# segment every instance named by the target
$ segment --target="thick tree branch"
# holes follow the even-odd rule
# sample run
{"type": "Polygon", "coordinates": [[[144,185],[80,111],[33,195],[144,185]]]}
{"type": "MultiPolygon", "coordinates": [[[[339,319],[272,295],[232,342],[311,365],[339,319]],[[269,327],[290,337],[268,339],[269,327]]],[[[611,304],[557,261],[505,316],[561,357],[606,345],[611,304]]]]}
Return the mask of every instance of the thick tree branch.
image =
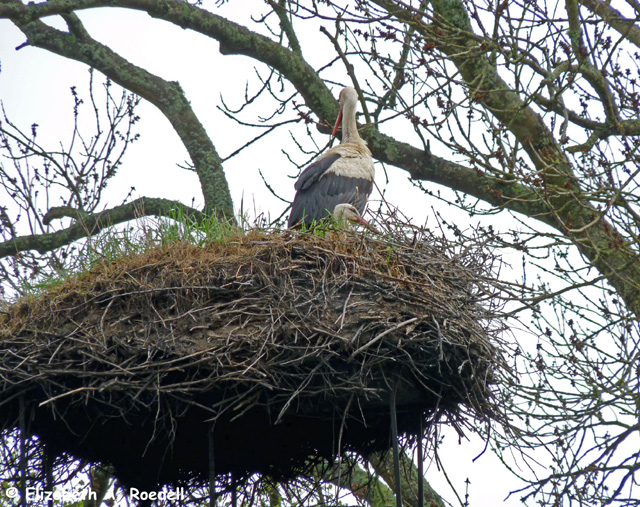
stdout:
{"type": "Polygon", "coordinates": [[[366,503],[372,507],[386,507],[394,503],[394,493],[386,484],[371,475],[369,471],[363,469],[360,465],[349,460],[343,459],[342,461],[326,468],[323,466],[318,468],[318,478],[324,481],[329,482],[341,488],[349,490],[356,498],[366,503]]]}
{"type": "MultiPolygon", "coordinates": [[[[472,32],[467,10],[461,0],[434,0],[434,25],[428,27],[418,23],[417,30],[429,40],[453,62],[473,93],[482,93],[485,107],[504,125],[508,128],[524,148],[543,180],[543,187],[535,190],[555,227],[568,237],[579,249],[584,256],[601,272],[624,300],[629,310],[640,317],[640,259],[624,238],[604,217],[601,212],[590,206],[588,197],[582,193],[578,179],[573,172],[571,164],[540,116],[513,91],[501,77],[472,32]]],[[[408,23],[417,23],[415,12],[388,0],[372,0],[399,20],[408,23]]]]}
{"type": "Polygon", "coordinates": [[[77,221],[81,221],[85,219],[90,214],[83,210],[77,209],[70,206],[60,206],[49,209],[42,219],[42,223],[46,226],[49,226],[53,220],[65,218],[71,218],[77,221]]]}
{"type": "MultiPolygon", "coordinates": [[[[416,507],[420,506],[417,490],[418,481],[422,480],[424,489],[424,505],[431,507],[446,507],[441,497],[435,492],[424,478],[419,476],[417,467],[403,449],[400,455],[400,467],[404,474],[403,480],[401,485],[403,501],[410,507],[416,507]]],[[[369,461],[374,469],[394,491],[396,487],[395,483],[394,466],[391,452],[385,453],[375,453],[368,456],[369,461]]]]}
{"type": "Polygon", "coordinates": [[[377,131],[371,130],[362,135],[367,139],[372,152],[378,160],[405,169],[413,180],[430,181],[477,198],[498,207],[503,207],[535,218],[554,227],[558,226],[546,206],[539,200],[531,189],[516,181],[505,181],[490,177],[480,170],[466,167],[394,139],[377,131]]]}
{"type": "Polygon", "coordinates": [[[153,17],[157,17],[214,38],[220,42],[220,50],[223,55],[239,54],[251,57],[281,72],[294,86],[319,118],[321,123],[332,125],[338,112],[337,101],[317,72],[300,55],[265,37],[249,30],[245,27],[209,12],[193,7],[178,0],[166,0],[162,3],[151,0],[115,0],[120,6],[143,10],[153,17]]]}
{"type": "MultiPolygon", "coordinates": [[[[65,229],[52,233],[17,237],[0,243],[0,258],[16,255],[21,252],[34,250],[41,254],[49,252],[82,238],[92,236],[109,227],[145,216],[162,216],[174,219],[177,210],[181,210],[196,221],[201,221],[204,217],[203,212],[187,207],[176,201],[154,198],[140,198],[126,204],[98,213],[75,216],[79,220],[75,224],[65,229]]],[[[51,216],[49,219],[67,217],[71,213],[59,212],[55,217],[51,216]]]]}
{"type": "Polygon", "coordinates": [[[61,2],[55,2],[38,6],[59,7],[60,14],[64,14],[71,32],[66,33],[53,28],[37,19],[44,9],[32,9],[38,16],[34,16],[29,10],[30,6],[23,6],[19,1],[0,5],[0,13],[4,10],[17,10],[21,12],[12,19],[29,39],[29,44],[84,63],[98,70],[125,88],[146,99],[158,107],[171,123],[189,153],[200,181],[205,201],[205,209],[209,212],[215,211],[222,217],[233,219],[233,206],[227,182],[223,170],[221,160],[204,128],[196,116],[178,83],[166,81],[137,66],[133,65],[106,46],[91,38],[66,2],[67,9],[61,9],[61,2]],[[36,19],[24,21],[32,17],[36,19]]]}
{"type": "Polygon", "coordinates": [[[566,0],[566,9],[568,14],[569,30],[568,32],[571,40],[574,54],[580,63],[579,67],[579,71],[597,93],[603,105],[605,113],[609,122],[616,124],[619,120],[619,111],[608,82],[603,75],[601,71],[591,64],[588,58],[588,52],[583,42],[581,20],[580,22],[578,0],[566,0]]]}
{"type": "Polygon", "coordinates": [[[190,29],[220,41],[220,52],[225,55],[240,54],[251,57],[281,72],[293,84],[303,97],[308,106],[317,114],[321,121],[331,125],[338,112],[337,102],[325,84],[315,71],[301,56],[264,36],[257,34],[238,24],[205,10],[178,0],[70,0],[25,5],[16,0],[4,0],[10,2],[8,5],[0,5],[0,18],[8,18],[20,24],[47,16],[96,7],[120,7],[143,11],[156,18],[165,20],[186,29],[190,29]]]}
{"type": "Polygon", "coordinates": [[[593,0],[579,0],[581,4],[595,14],[599,15],[609,26],[617,31],[626,39],[640,48],[640,28],[634,24],[638,20],[625,18],[620,12],[609,5],[609,1],[593,0]]]}
{"type": "Polygon", "coordinates": [[[278,3],[274,0],[267,0],[269,4],[280,20],[280,26],[289,41],[290,46],[292,51],[300,55],[302,54],[301,47],[297,35],[289,18],[289,12],[286,5],[286,0],[278,0],[278,3]]]}

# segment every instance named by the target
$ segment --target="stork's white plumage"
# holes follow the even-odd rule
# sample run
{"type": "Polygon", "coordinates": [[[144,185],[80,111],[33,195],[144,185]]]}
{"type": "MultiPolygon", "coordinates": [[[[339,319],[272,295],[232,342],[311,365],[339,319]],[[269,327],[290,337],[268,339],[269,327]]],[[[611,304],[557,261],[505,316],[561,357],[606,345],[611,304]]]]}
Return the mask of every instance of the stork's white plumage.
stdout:
{"type": "Polygon", "coordinates": [[[372,191],[375,171],[372,156],[365,141],[360,137],[357,129],[356,114],[358,95],[354,88],[346,87],[341,91],[339,99],[341,108],[333,132],[334,137],[342,122],[342,143],[328,150],[304,170],[295,184],[296,193],[288,223],[289,228],[302,223],[308,226],[330,215],[338,204],[349,204],[355,207],[360,215],[364,212],[368,198],[372,191]]]}

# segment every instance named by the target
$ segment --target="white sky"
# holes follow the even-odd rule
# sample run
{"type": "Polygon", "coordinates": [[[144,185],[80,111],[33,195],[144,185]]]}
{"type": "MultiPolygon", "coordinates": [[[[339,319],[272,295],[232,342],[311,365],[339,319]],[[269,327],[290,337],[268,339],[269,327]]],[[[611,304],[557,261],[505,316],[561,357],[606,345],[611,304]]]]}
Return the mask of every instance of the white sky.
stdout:
{"type": "MultiPolygon", "coordinates": [[[[237,137],[249,139],[256,133],[235,125],[215,109],[221,92],[232,106],[241,104],[247,79],[255,86],[254,62],[244,56],[220,56],[217,42],[140,13],[113,9],[101,9],[80,14],[91,35],[131,61],[166,79],[179,81],[222,157],[226,156],[241,144],[237,137]]],[[[24,41],[23,35],[8,21],[0,20],[0,98],[10,119],[27,129],[33,122],[40,125],[40,141],[45,147],[56,148],[59,141],[69,139],[72,121],[70,87],[75,84],[84,95],[87,89],[88,73],[85,66],[39,49],[27,47],[17,52],[13,49],[24,41]]],[[[112,204],[119,204],[132,185],[138,189],[134,196],[161,197],[180,200],[189,205],[194,197],[198,207],[203,203],[196,175],[176,167],[187,159],[187,154],[168,122],[153,106],[143,103],[138,110],[143,119],[138,127],[143,139],[132,146],[109,193],[112,204]]],[[[293,176],[298,171],[280,151],[285,149],[302,163],[306,156],[297,152],[294,144],[283,129],[279,138],[271,136],[225,164],[225,170],[237,210],[243,197],[246,208],[269,213],[275,219],[286,206],[271,196],[265,188],[258,173],[259,168],[268,176],[271,185],[289,200],[293,197],[293,176]]],[[[450,478],[462,496],[465,491],[465,479],[470,479],[469,500],[471,506],[496,505],[521,505],[517,495],[503,504],[504,497],[519,484],[489,450],[473,464],[472,459],[482,452],[485,443],[476,438],[459,444],[455,431],[444,431],[444,442],[439,452],[450,478]]],[[[432,214],[430,206],[446,210],[443,204],[427,198],[409,183],[406,174],[394,168],[389,168],[391,184],[386,187],[386,199],[420,225],[432,214]]],[[[426,475],[432,486],[448,500],[455,501],[443,476],[432,463],[426,475]]],[[[318,44],[318,33],[304,33],[316,42],[312,45],[303,37],[303,51],[313,62],[314,56],[306,53],[311,47],[315,51],[332,50],[328,45],[318,44]]],[[[240,20],[251,13],[248,3],[231,2],[222,12],[234,10],[233,17],[240,20]]],[[[384,187],[384,175],[377,164],[379,186],[384,187]]],[[[326,137],[318,136],[318,143],[326,143],[326,137]]],[[[321,52],[316,61],[325,63],[321,52]]],[[[335,76],[345,83],[347,76],[335,76]]],[[[85,105],[86,113],[90,117],[89,105],[85,105]]],[[[250,5],[264,5],[254,1],[250,5]]]]}

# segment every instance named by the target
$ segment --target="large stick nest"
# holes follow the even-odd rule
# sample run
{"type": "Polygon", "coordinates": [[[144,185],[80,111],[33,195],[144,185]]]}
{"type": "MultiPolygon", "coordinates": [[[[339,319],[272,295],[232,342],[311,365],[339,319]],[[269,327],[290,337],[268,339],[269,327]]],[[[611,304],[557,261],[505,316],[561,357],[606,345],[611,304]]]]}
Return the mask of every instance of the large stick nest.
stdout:
{"type": "Polygon", "coordinates": [[[400,434],[416,435],[420,418],[432,422],[445,415],[448,421],[487,421],[500,417],[496,382],[504,365],[497,345],[502,325],[497,312],[492,256],[484,250],[455,248],[434,236],[395,234],[384,240],[348,231],[335,231],[322,237],[300,233],[248,233],[202,247],[180,243],[155,248],[137,256],[105,263],[37,297],[21,300],[0,316],[0,430],[18,427],[22,410],[25,431],[54,452],[112,465],[123,482],[142,485],[177,484],[189,478],[204,479],[208,473],[207,433],[213,428],[216,473],[233,473],[236,478],[259,472],[282,478],[305,473],[313,463],[351,450],[363,454],[389,447],[389,390],[396,391],[400,434]]]}

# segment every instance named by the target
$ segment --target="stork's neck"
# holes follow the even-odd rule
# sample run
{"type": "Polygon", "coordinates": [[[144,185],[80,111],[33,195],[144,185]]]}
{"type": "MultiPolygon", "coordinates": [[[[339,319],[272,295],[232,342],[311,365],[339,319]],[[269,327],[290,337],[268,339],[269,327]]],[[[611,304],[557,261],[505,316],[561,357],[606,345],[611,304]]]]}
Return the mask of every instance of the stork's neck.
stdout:
{"type": "Polygon", "coordinates": [[[342,143],[352,142],[361,143],[363,142],[358,132],[356,118],[356,113],[357,101],[354,102],[347,100],[343,107],[342,130],[342,143]]]}

